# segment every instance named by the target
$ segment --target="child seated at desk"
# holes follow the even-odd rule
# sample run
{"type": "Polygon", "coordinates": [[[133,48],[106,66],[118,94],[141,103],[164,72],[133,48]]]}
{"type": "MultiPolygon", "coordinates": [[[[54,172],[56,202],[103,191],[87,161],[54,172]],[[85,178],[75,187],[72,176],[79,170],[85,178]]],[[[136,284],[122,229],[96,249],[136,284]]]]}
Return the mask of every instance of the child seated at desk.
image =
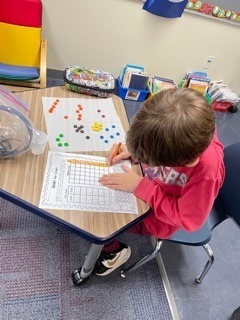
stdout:
{"type": "MultiPolygon", "coordinates": [[[[122,166],[125,173],[116,173],[102,176],[99,180],[103,185],[113,189],[133,192],[135,196],[148,203],[151,208],[149,215],[140,223],[131,228],[132,232],[164,239],[169,238],[172,234],[181,229],[191,232],[201,228],[208,216],[224,179],[223,146],[218,140],[215,127],[215,116],[212,108],[201,93],[189,88],[175,88],[162,91],[144,102],[132,122],[126,137],[126,145],[121,145],[119,154],[112,159],[113,164],[125,159],[131,158],[142,163],[144,178],[126,166],[122,166]]],[[[131,247],[116,240],[114,240],[104,246],[94,268],[93,273],[100,276],[106,276],[128,260],[131,254],[131,247]]],[[[115,146],[109,151],[109,159],[111,159],[115,146]]]]}

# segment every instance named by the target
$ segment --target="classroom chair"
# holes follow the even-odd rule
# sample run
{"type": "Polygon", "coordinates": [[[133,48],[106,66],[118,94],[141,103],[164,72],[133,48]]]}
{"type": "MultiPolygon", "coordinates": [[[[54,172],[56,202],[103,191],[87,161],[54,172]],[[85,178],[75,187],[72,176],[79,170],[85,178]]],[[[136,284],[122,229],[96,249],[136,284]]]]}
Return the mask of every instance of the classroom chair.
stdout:
{"type": "Polygon", "coordinates": [[[232,218],[235,223],[240,227],[240,189],[239,185],[240,177],[240,142],[228,146],[224,150],[224,161],[226,172],[225,180],[214,203],[213,207],[207,220],[200,230],[193,232],[187,232],[180,230],[168,239],[163,240],[159,239],[156,239],[156,244],[152,253],[146,256],[136,263],[128,268],[121,271],[121,276],[124,277],[130,272],[134,271],[144,264],[156,257],[160,252],[161,247],[164,242],[167,241],[183,245],[194,246],[202,246],[205,250],[208,256],[208,260],[199,276],[196,278],[196,282],[200,284],[214,262],[214,257],[212,249],[208,244],[212,236],[212,231],[221,223],[228,218],[232,218]]]}
{"type": "Polygon", "coordinates": [[[41,0],[0,0],[0,37],[2,45],[2,49],[0,51],[0,84],[37,88],[42,88],[46,87],[46,61],[47,41],[41,39],[42,21],[42,4],[41,0]]]}

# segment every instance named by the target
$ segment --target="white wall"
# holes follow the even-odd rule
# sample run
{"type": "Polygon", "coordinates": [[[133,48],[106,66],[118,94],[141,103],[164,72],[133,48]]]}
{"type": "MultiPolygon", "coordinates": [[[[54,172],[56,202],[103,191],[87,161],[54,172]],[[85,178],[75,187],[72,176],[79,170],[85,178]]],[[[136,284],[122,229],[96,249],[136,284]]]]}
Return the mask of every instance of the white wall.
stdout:
{"type": "Polygon", "coordinates": [[[117,77],[122,66],[127,63],[143,65],[149,74],[173,79],[177,82],[181,80],[186,71],[200,70],[208,55],[214,56],[215,60],[208,73],[212,80],[222,79],[234,91],[240,93],[240,27],[193,15],[184,12],[181,18],[171,19],[162,18],[151,14],[142,9],[142,2],[138,0],[43,0],[43,38],[48,39],[48,60],[47,67],[51,69],[64,70],[67,65],[74,64],[100,69],[111,72],[117,77]]]}

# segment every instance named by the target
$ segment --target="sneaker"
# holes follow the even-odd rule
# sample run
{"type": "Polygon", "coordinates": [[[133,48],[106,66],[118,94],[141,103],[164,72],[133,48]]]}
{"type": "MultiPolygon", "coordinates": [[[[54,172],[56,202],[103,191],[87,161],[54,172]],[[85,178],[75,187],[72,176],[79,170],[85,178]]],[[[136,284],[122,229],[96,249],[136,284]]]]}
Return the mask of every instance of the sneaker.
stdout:
{"type": "Polygon", "coordinates": [[[129,258],[131,254],[131,248],[128,246],[120,242],[120,246],[115,252],[108,254],[101,252],[101,253],[96,263],[92,273],[93,274],[100,276],[104,276],[109,274],[126,262],[129,258]]]}

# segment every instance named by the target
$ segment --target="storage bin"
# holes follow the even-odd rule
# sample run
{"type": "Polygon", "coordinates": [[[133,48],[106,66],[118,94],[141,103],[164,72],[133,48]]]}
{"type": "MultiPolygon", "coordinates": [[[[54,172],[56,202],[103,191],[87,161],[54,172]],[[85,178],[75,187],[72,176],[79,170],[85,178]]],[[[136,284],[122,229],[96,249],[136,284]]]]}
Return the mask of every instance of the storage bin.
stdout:
{"type": "Polygon", "coordinates": [[[129,88],[123,88],[119,78],[118,77],[117,86],[117,92],[118,96],[122,98],[122,99],[140,101],[144,101],[147,97],[149,93],[150,92],[148,87],[147,86],[146,90],[140,90],[129,88]]]}

